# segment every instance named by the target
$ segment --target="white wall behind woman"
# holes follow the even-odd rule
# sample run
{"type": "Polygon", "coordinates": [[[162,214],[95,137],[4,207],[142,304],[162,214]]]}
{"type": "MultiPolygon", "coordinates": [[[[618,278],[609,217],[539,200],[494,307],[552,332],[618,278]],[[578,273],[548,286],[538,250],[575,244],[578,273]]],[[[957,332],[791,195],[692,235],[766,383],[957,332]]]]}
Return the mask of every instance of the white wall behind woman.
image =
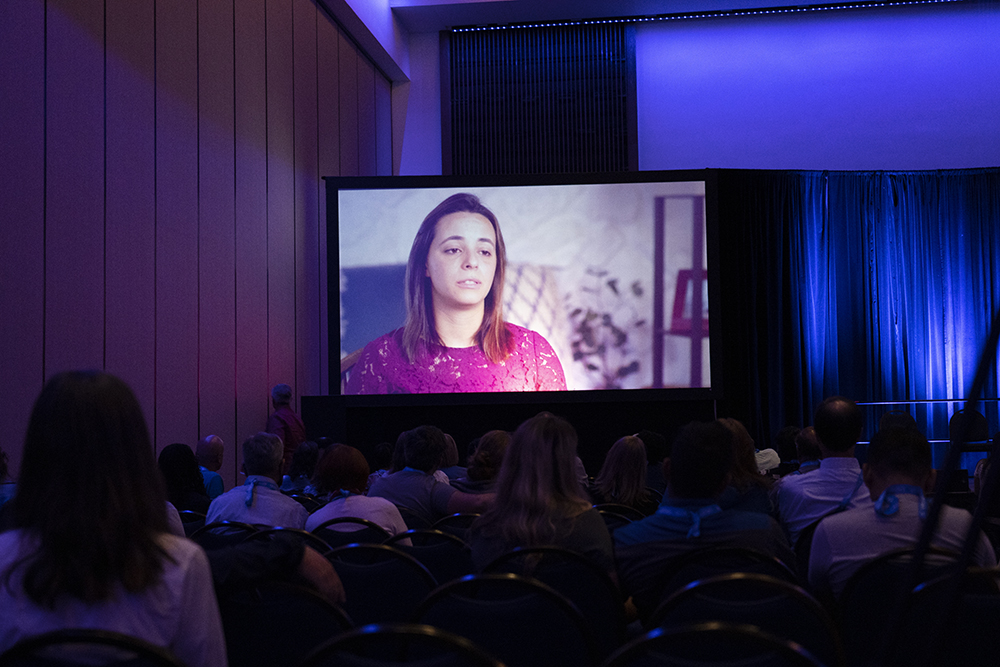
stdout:
{"type": "Polygon", "coordinates": [[[638,130],[640,169],[731,168],[861,170],[914,170],[1000,166],[1000,5],[989,2],[880,9],[857,9],[731,19],[703,19],[641,25],[637,35],[638,130]]]}

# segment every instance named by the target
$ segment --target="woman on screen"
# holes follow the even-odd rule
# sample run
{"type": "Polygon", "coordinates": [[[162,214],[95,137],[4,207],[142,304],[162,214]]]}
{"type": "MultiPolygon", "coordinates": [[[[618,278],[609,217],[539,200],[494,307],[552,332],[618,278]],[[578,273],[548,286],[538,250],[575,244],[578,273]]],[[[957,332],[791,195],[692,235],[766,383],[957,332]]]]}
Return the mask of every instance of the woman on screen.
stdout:
{"type": "Polygon", "coordinates": [[[442,202],[424,218],[412,245],[407,265],[405,292],[407,316],[404,326],[369,343],[352,369],[346,388],[348,394],[550,391],[567,389],[562,367],[551,345],[539,334],[503,320],[502,301],[506,259],[503,238],[495,215],[471,194],[455,194],[442,202]]]}

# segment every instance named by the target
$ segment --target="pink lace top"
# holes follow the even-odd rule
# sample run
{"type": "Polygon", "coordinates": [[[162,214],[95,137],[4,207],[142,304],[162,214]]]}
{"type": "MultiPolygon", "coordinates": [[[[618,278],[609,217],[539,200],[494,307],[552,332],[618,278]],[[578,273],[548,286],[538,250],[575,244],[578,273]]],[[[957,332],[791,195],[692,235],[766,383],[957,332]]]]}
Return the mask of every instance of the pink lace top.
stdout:
{"type": "Polygon", "coordinates": [[[346,394],[452,393],[465,392],[553,391],[566,390],[565,377],[559,360],[551,346],[539,333],[508,323],[508,327],[515,340],[513,352],[505,361],[495,364],[489,362],[479,347],[453,348],[431,345],[426,355],[412,364],[407,360],[402,349],[402,329],[398,329],[369,343],[352,369],[346,387],[346,394]]]}

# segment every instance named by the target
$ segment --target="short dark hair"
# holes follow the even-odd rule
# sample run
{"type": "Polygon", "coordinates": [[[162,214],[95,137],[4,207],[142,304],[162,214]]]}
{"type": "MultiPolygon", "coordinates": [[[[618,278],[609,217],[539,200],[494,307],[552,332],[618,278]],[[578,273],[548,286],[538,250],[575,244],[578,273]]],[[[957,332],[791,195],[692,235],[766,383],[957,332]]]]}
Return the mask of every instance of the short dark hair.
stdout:
{"type": "Polygon", "coordinates": [[[477,439],[478,445],[469,460],[469,465],[467,471],[467,478],[473,481],[481,481],[495,479],[499,472],[506,451],[511,441],[511,433],[500,430],[492,430],[477,439]]]}
{"type": "Polygon", "coordinates": [[[892,427],[879,430],[871,440],[868,450],[867,464],[877,474],[897,473],[913,477],[920,477],[927,474],[932,468],[932,457],[930,444],[924,435],[916,428],[902,427],[892,427]]]}
{"type": "Polygon", "coordinates": [[[359,493],[364,492],[370,470],[366,459],[360,451],[347,445],[339,444],[330,447],[318,463],[312,480],[317,492],[321,495],[336,492],[342,489],[359,493]]]}
{"type": "Polygon", "coordinates": [[[861,411],[853,400],[840,396],[831,396],[821,402],[816,411],[814,418],[814,427],[821,444],[827,449],[834,452],[846,452],[857,443],[862,431],[864,423],[864,417],[861,411]]]}
{"type": "Polygon", "coordinates": [[[166,486],[168,498],[174,505],[180,507],[186,504],[185,499],[188,494],[195,493],[207,496],[202,475],[195,455],[190,446],[184,443],[174,443],[167,446],[161,451],[157,461],[166,486]]]}
{"type": "Polygon", "coordinates": [[[444,433],[439,428],[429,425],[423,425],[406,432],[403,444],[405,465],[411,468],[425,472],[431,472],[439,467],[447,445],[444,433]]]}
{"type": "Polygon", "coordinates": [[[703,423],[693,422],[681,428],[674,441],[671,449],[669,489],[671,495],[684,498],[697,498],[716,497],[733,465],[734,455],[733,436],[730,430],[718,422],[703,423]]]}
{"type": "Polygon", "coordinates": [[[640,430],[636,435],[644,444],[646,451],[647,462],[650,464],[661,464],[664,458],[670,455],[670,450],[668,442],[664,435],[650,430],[640,430]]]}

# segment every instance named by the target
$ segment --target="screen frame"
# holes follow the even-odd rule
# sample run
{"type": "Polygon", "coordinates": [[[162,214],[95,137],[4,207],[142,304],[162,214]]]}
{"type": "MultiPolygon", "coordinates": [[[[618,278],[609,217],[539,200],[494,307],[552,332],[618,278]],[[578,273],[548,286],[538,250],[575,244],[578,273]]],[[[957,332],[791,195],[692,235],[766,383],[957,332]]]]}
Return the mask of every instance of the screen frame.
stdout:
{"type": "Polygon", "coordinates": [[[574,174],[431,176],[325,176],[326,195],[327,345],[329,381],[329,394],[338,398],[344,407],[472,405],[499,403],[521,404],[600,403],[707,400],[718,401],[722,398],[721,339],[721,301],[719,259],[717,178],[714,171],[706,169],[574,174]],[[674,182],[699,181],[705,183],[705,236],[709,305],[709,331],[710,387],[698,388],[671,387],[664,388],[603,389],[542,392],[444,393],[424,394],[342,394],[340,384],[340,247],[338,195],[340,190],[432,188],[453,188],[674,182]]]}

